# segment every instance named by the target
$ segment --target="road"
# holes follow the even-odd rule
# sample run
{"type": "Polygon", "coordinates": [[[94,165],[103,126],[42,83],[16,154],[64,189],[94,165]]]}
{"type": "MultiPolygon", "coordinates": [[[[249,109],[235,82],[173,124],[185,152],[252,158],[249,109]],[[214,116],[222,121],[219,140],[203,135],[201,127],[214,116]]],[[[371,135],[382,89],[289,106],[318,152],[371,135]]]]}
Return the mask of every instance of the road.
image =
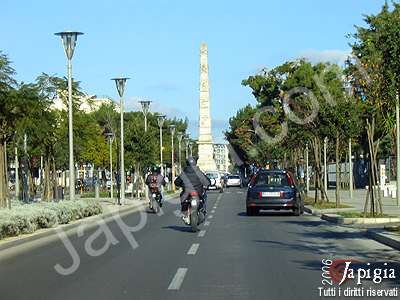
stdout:
{"type": "MultiPolygon", "coordinates": [[[[400,256],[397,251],[365,238],[359,231],[331,225],[315,217],[307,215],[295,217],[285,212],[271,212],[252,217],[245,216],[245,190],[230,188],[223,194],[209,192],[207,223],[202,225],[200,233],[192,233],[176,215],[178,199],[165,204],[161,215],[142,212],[132,213],[121,218],[124,223],[136,227],[127,234],[122,225],[115,220],[103,224],[101,228],[106,234],[94,235],[99,228],[83,230],[80,234],[75,230],[67,231],[68,239],[50,239],[32,247],[25,245],[0,252],[0,295],[1,300],[34,299],[235,299],[320,299],[317,288],[321,286],[321,263],[322,259],[354,259],[360,262],[382,263],[388,261],[399,261],[400,256]],[[61,275],[55,270],[56,265],[66,269],[74,265],[77,269],[69,275],[61,275]],[[76,249],[75,262],[79,260],[79,264],[73,264],[71,249],[76,249]],[[67,251],[65,244],[67,240],[71,243],[67,251]]],[[[398,286],[399,278],[384,286],[398,286]]],[[[365,286],[373,285],[370,280],[365,286]]]]}

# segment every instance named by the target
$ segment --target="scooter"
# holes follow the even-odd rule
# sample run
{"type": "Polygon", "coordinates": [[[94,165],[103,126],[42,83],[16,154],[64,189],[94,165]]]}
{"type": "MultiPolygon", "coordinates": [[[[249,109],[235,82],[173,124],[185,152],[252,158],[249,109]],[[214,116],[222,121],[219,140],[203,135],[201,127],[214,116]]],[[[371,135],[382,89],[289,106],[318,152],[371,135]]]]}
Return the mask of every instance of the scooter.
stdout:
{"type": "Polygon", "coordinates": [[[205,220],[206,214],[205,203],[203,199],[201,198],[197,192],[191,192],[188,197],[184,202],[184,205],[187,205],[187,213],[189,217],[189,222],[186,224],[191,226],[193,232],[197,232],[198,230],[198,226],[204,222],[205,220]]]}
{"type": "Polygon", "coordinates": [[[162,205],[161,202],[162,199],[161,194],[160,192],[153,192],[151,195],[150,199],[150,203],[149,205],[151,210],[156,214],[160,212],[161,206],[162,205]]]}

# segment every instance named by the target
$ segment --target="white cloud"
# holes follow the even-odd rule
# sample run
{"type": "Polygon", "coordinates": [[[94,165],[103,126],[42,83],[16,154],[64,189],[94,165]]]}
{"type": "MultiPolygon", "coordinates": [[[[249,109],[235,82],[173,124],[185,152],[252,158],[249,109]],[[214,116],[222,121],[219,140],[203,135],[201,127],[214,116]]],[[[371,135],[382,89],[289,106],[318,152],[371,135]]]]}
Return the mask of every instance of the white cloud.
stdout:
{"type": "Polygon", "coordinates": [[[344,64],[345,60],[350,56],[351,52],[351,50],[320,50],[310,49],[302,52],[299,55],[300,58],[304,58],[314,63],[323,62],[327,62],[336,63],[341,65],[344,64]]]}

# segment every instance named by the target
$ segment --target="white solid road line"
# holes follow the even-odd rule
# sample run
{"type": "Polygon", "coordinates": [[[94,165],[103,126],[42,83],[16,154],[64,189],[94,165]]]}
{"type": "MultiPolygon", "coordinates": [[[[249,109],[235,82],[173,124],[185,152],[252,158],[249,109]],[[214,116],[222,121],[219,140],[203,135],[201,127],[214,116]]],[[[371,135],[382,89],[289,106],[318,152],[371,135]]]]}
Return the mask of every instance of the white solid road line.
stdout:
{"type": "Polygon", "coordinates": [[[187,255],[194,255],[196,254],[199,247],[199,244],[192,244],[192,245],[188,252],[187,251],[187,255]]]}
{"type": "Polygon", "coordinates": [[[186,268],[179,268],[176,273],[168,288],[168,290],[179,290],[182,283],[184,279],[188,269],[186,268]]]}
{"type": "Polygon", "coordinates": [[[205,221],[204,226],[209,226],[210,224],[210,222],[209,221],[205,221]]]}
{"type": "Polygon", "coordinates": [[[198,237],[204,237],[204,236],[206,232],[206,230],[201,230],[198,235],[198,237]]]}

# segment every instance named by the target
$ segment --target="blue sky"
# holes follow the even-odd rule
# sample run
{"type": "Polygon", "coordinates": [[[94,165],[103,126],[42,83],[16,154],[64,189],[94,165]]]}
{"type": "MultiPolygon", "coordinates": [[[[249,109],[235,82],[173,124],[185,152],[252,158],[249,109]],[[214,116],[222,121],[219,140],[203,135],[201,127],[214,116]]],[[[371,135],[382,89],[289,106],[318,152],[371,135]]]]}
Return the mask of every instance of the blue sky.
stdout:
{"type": "Polygon", "coordinates": [[[260,1],[210,0],[195,1],[185,0],[122,0],[118,1],[66,0],[1,0],[0,49],[10,57],[18,74],[17,80],[31,82],[42,72],[64,76],[66,72],[66,62],[60,39],[52,34],[67,29],[81,31],[86,34],[79,38],[73,61],[75,79],[81,81],[84,91],[90,94],[104,95],[117,98],[116,88],[109,79],[120,74],[133,78],[126,85],[127,109],[136,109],[136,99],[142,98],[154,101],[152,111],[164,111],[170,116],[190,118],[192,136],[197,136],[199,68],[199,48],[202,41],[208,43],[211,87],[212,112],[215,141],[222,142],[222,130],[227,126],[229,118],[240,108],[249,103],[255,103],[249,89],[241,86],[241,81],[263,67],[271,68],[288,60],[303,56],[313,60],[340,61],[349,50],[346,34],[354,32],[354,25],[363,25],[363,14],[378,13],[384,0],[344,0],[328,1],[312,0],[260,1]]]}

